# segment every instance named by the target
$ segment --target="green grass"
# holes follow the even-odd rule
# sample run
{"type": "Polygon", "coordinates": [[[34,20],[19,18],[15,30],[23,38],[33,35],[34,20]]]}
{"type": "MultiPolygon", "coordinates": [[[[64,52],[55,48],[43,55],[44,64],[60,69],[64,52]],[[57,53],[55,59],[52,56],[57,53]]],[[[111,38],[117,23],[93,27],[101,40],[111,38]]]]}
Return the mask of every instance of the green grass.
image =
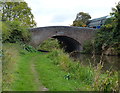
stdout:
{"type": "Polygon", "coordinates": [[[4,44],[3,47],[4,54],[3,59],[3,79],[2,84],[3,82],[2,90],[5,91],[23,91],[27,90],[28,91],[32,91],[37,90],[38,86],[36,85],[34,81],[33,74],[31,71],[31,67],[30,69],[31,64],[32,60],[31,62],[32,53],[30,54],[26,51],[22,49],[22,47],[18,44],[13,44],[7,43],[9,44],[4,44]]]}
{"type": "Polygon", "coordinates": [[[35,84],[34,79],[32,71],[31,73],[30,65],[32,61],[35,62],[35,67],[39,77],[38,77],[44,86],[50,90],[48,91],[71,91],[80,90],[81,87],[81,90],[87,90],[86,87],[90,88],[89,87],[89,86],[83,83],[78,80],[78,81],[74,79],[70,79],[70,80],[65,79],[65,75],[66,75],[69,73],[62,70],[61,69],[61,68],[53,64],[52,65],[52,60],[50,60],[50,59],[46,57],[46,55],[38,53],[29,53],[29,54],[22,56],[22,57],[19,63],[18,64],[19,66],[16,72],[15,76],[17,77],[13,84],[12,89],[12,90],[19,91],[17,90],[23,91],[27,90],[28,91],[37,91],[39,86],[36,86],[39,84],[35,84]]]}
{"type": "Polygon", "coordinates": [[[34,57],[30,54],[31,55],[27,54],[29,55],[24,55],[26,56],[22,55],[21,58],[18,63],[18,67],[15,73],[15,76],[16,78],[13,84],[12,89],[12,90],[19,91],[25,91],[25,90],[29,91],[33,91],[37,90],[38,86],[35,84],[34,79],[33,73],[31,71],[31,67],[30,69],[31,65],[31,57],[34,57]]]}
{"type": "Polygon", "coordinates": [[[60,67],[56,66],[57,65],[51,64],[51,61],[53,60],[51,60],[45,57],[47,56],[44,55],[38,55],[40,56],[36,56],[36,62],[35,60],[36,69],[39,73],[40,77],[41,75],[40,79],[41,79],[43,84],[51,91],[68,91],[73,90],[71,91],[77,90],[78,87],[79,89],[80,83],[75,80],[68,80],[64,78],[66,74],[67,75],[68,73],[66,72],[61,70],[60,67]],[[37,59],[38,58],[40,59],[37,59]]]}
{"type": "MultiPolygon", "coordinates": [[[[86,89],[82,86],[85,84],[79,81],[74,80],[76,79],[71,79],[69,80],[65,79],[65,75],[69,74],[68,73],[60,68],[60,67],[53,64],[53,60],[52,60],[46,55],[39,52],[33,53],[29,53],[23,50],[22,49],[22,48],[18,46],[20,45],[11,44],[9,46],[9,44],[3,47],[8,50],[12,49],[13,54],[11,54],[11,59],[13,55],[15,62],[14,60],[15,66],[13,63],[9,63],[13,65],[7,65],[6,63],[7,68],[5,68],[11,70],[6,73],[10,73],[6,76],[5,74],[4,77],[4,78],[9,76],[9,79],[13,79],[10,81],[9,82],[9,86],[7,86],[7,89],[5,85],[8,85],[8,78],[4,81],[3,91],[38,91],[39,85],[40,82],[42,82],[42,83],[45,87],[49,89],[49,91],[67,91],[72,90],[72,91],[76,90],[80,90],[79,87],[86,89]],[[35,66],[35,68],[38,74],[38,77],[40,80],[41,81],[37,83],[39,84],[36,84],[34,74],[31,70],[31,64],[34,64],[35,66]],[[14,58],[14,54],[16,50],[18,50],[16,54],[18,55],[15,57],[14,58]],[[21,50],[22,50],[22,54],[21,55],[21,50]],[[10,69],[13,68],[15,69],[10,69]]],[[[88,86],[87,84],[86,86],[88,86]]]]}
{"type": "Polygon", "coordinates": [[[118,76],[116,72],[114,73],[109,72],[101,74],[101,66],[100,64],[95,68],[88,66],[84,66],[78,63],[74,62],[73,61],[73,60],[69,58],[68,54],[66,54],[61,50],[55,50],[49,53],[33,52],[28,52],[21,47],[17,44],[7,44],[4,46],[5,50],[5,54],[3,62],[4,62],[4,67],[3,72],[4,70],[3,79],[3,90],[6,91],[38,91],[41,89],[39,88],[44,86],[44,87],[48,88],[49,91],[91,91],[96,90],[94,91],[114,90],[114,91],[118,90],[118,76]],[[33,65],[35,70],[36,74],[34,72],[31,68],[33,65]],[[65,77],[68,75],[71,77],[69,79],[65,77]]]}

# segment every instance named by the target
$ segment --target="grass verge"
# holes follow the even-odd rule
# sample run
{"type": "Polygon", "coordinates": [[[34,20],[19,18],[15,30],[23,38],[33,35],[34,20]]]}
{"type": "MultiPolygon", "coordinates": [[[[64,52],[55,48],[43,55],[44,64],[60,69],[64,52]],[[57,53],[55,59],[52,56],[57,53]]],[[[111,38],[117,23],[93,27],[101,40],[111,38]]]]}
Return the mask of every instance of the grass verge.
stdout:
{"type": "Polygon", "coordinates": [[[101,73],[101,71],[102,65],[100,64],[95,68],[88,66],[87,67],[77,62],[75,62],[71,59],[69,58],[68,54],[65,54],[62,50],[56,49],[49,53],[33,52],[27,52],[20,47],[20,45],[16,44],[14,45],[8,44],[4,46],[5,50],[4,52],[3,67],[3,90],[6,91],[39,91],[40,83],[50,90],[51,91],[117,91],[118,89],[118,73],[116,72],[110,72],[108,71],[104,73],[101,73]],[[38,75],[36,75],[37,77],[33,76],[35,75],[31,68],[31,65],[34,65],[35,71],[36,71],[38,75]],[[35,81],[36,78],[38,78],[38,82],[35,81]]]}

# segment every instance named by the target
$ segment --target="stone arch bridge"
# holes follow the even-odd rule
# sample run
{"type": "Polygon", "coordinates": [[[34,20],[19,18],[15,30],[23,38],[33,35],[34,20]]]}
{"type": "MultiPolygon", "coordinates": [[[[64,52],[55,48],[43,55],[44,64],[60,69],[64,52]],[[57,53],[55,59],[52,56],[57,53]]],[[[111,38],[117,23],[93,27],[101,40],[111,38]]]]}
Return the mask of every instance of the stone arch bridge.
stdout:
{"type": "Polygon", "coordinates": [[[62,42],[65,47],[65,50],[68,52],[78,51],[82,50],[83,43],[87,40],[89,40],[93,38],[95,33],[95,29],[85,27],[81,27],[65,26],[47,26],[49,27],[44,27],[32,28],[30,29],[31,35],[31,39],[30,44],[35,47],[36,47],[43,42],[43,41],[48,39],[49,38],[55,38],[59,40],[61,42],[62,42]]]}

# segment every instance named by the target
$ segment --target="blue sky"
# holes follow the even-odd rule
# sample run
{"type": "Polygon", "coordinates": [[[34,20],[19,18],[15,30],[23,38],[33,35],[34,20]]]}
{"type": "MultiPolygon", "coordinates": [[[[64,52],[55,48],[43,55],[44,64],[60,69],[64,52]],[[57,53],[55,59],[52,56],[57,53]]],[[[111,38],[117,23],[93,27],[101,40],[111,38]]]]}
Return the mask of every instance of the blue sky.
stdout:
{"type": "Polygon", "coordinates": [[[110,12],[112,12],[112,7],[116,7],[115,6],[118,2],[120,0],[25,0],[28,4],[29,7],[31,7],[33,15],[34,15],[35,19],[36,23],[37,21],[37,25],[38,27],[49,26],[67,26],[71,25],[74,20],[75,20],[77,13],[81,12],[85,12],[90,14],[92,18],[96,18],[104,16],[109,15],[110,12]]]}

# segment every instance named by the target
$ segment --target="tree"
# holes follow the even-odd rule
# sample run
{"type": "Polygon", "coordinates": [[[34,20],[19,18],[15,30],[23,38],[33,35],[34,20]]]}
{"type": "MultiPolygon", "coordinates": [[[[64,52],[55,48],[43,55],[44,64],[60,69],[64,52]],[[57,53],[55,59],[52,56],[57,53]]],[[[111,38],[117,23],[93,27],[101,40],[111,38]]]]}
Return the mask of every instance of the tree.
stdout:
{"type": "Polygon", "coordinates": [[[81,26],[79,27],[83,26],[82,27],[86,26],[89,20],[90,18],[91,20],[91,16],[87,13],[81,12],[79,12],[76,17],[76,18],[73,22],[73,26],[81,26]]]}
{"type": "Polygon", "coordinates": [[[113,13],[110,14],[114,16],[114,25],[113,34],[113,38],[119,39],[117,40],[120,41],[120,0],[116,6],[116,8],[112,8],[113,12],[113,13]]]}
{"type": "Polygon", "coordinates": [[[24,43],[30,40],[30,34],[28,30],[29,27],[33,27],[37,25],[36,24],[33,18],[34,18],[33,13],[32,15],[31,10],[28,6],[26,2],[20,2],[23,0],[19,0],[19,2],[12,2],[14,0],[10,0],[11,2],[0,2],[0,9],[2,6],[2,20],[1,18],[2,26],[2,36],[3,42],[13,42],[11,43],[20,42],[24,42],[24,43]]]}
{"type": "Polygon", "coordinates": [[[95,40],[95,49],[99,52],[105,51],[110,48],[112,48],[112,51],[115,51],[119,56],[120,54],[120,3],[119,1],[115,8],[111,9],[114,11],[110,14],[112,15],[111,18],[107,19],[104,26],[101,27],[97,32],[95,40]]]}
{"type": "Polygon", "coordinates": [[[29,41],[30,39],[30,34],[27,28],[27,26],[21,25],[21,22],[19,21],[4,21],[6,22],[2,22],[2,39],[3,43],[6,42],[14,43],[18,42],[22,42],[25,43],[29,41]]]}
{"type": "Polygon", "coordinates": [[[2,2],[2,11],[3,9],[2,14],[2,21],[20,21],[23,25],[27,26],[32,27],[36,26],[36,23],[35,23],[33,14],[31,12],[31,8],[29,8],[26,2],[22,2],[18,1],[20,2],[2,2]]]}

